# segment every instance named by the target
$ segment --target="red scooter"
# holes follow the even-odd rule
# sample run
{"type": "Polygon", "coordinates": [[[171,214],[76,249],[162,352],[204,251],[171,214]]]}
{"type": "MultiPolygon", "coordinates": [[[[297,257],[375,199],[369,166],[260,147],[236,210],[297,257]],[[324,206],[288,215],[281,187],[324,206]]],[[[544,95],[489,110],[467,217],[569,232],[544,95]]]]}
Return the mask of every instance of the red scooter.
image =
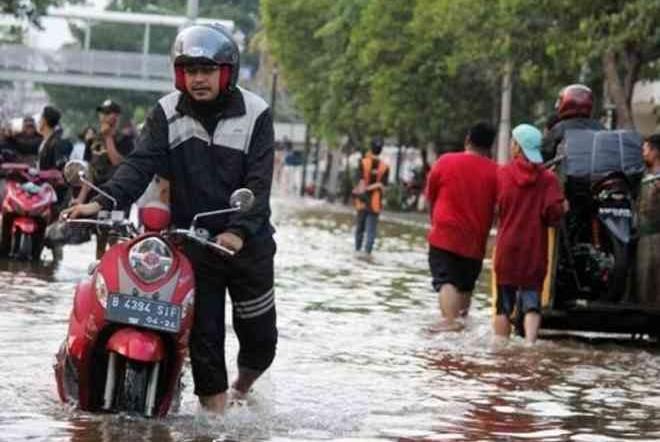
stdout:
{"type": "Polygon", "coordinates": [[[44,244],[44,237],[46,228],[54,219],[54,206],[57,201],[57,196],[54,186],[60,186],[64,184],[62,173],[58,170],[48,170],[40,171],[26,164],[14,163],[5,163],[0,167],[6,179],[6,194],[2,203],[2,248],[8,252],[11,257],[28,260],[39,260],[44,244]]]}
{"type": "MultiPolygon", "coordinates": [[[[82,410],[134,413],[148,417],[165,415],[176,408],[180,400],[182,367],[188,350],[188,339],[193,319],[195,283],[191,264],[178,247],[186,240],[211,248],[226,256],[234,255],[232,251],[216,244],[205,230],[195,228],[197,220],[202,217],[247,210],[252,206],[255,197],[249,189],[238,189],[230,198],[230,208],[196,215],[189,229],[169,229],[170,215],[167,206],[159,202],[148,203],[141,211],[142,232],[125,219],[123,211],[100,213],[97,219],[70,220],[71,223],[90,224],[118,235],[121,240],[105,252],[101,260],[90,267],[89,276],[77,286],[67,336],[56,356],[55,373],[59,395],[62,401],[76,403],[82,410]]],[[[65,168],[65,178],[74,185],[77,178],[94,188],[85,178],[85,163],[70,161],[65,168]]],[[[99,192],[117,203],[110,196],[95,188],[99,192]]]]}

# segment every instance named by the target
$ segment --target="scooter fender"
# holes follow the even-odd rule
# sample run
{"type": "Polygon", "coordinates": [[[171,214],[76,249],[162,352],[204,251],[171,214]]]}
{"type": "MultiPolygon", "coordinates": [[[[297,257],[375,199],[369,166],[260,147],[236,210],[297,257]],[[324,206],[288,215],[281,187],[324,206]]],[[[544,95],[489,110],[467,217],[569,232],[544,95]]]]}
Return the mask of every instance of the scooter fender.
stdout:
{"type": "Polygon", "coordinates": [[[117,353],[128,359],[144,362],[156,362],[162,360],[165,354],[165,346],[160,336],[156,333],[148,331],[127,327],[119,330],[112,335],[108,341],[106,349],[117,353]]]}
{"type": "Polygon", "coordinates": [[[104,319],[104,315],[102,307],[98,303],[92,282],[90,279],[81,282],[76,288],[73,308],[70,316],[67,344],[69,354],[78,360],[83,359],[90,347],[90,343],[94,341],[104,319]]]}
{"type": "Polygon", "coordinates": [[[33,218],[27,217],[17,217],[14,221],[14,229],[20,229],[23,233],[31,234],[35,233],[38,227],[36,222],[33,218]]]}

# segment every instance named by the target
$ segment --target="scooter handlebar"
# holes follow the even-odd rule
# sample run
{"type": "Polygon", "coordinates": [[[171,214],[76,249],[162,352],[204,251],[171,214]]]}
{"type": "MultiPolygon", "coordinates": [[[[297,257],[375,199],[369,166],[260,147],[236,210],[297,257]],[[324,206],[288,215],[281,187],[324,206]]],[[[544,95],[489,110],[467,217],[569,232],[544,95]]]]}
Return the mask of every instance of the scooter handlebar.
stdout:
{"type": "Polygon", "coordinates": [[[223,254],[230,255],[228,256],[233,256],[235,255],[235,251],[220,245],[214,242],[210,241],[207,240],[206,242],[205,240],[205,244],[211,248],[216,250],[223,254]]]}
{"type": "Polygon", "coordinates": [[[164,233],[166,234],[175,235],[179,235],[183,236],[200,244],[208,247],[225,255],[234,256],[236,252],[230,249],[220,245],[215,242],[210,240],[206,237],[199,234],[196,231],[187,229],[173,229],[164,233]]]}
{"type": "Polygon", "coordinates": [[[93,225],[98,226],[112,228],[116,223],[111,220],[106,220],[86,219],[82,219],[66,219],[65,222],[69,224],[93,225]]]}
{"type": "Polygon", "coordinates": [[[104,228],[109,229],[113,229],[126,228],[129,236],[133,235],[137,235],[135,228],[132,223],[128,220],[122,219],[123,220],[109,219],[96,219],[82,218],[80,219],[66,219],[65,222],[69,224],[90,225],[104,228]]]}

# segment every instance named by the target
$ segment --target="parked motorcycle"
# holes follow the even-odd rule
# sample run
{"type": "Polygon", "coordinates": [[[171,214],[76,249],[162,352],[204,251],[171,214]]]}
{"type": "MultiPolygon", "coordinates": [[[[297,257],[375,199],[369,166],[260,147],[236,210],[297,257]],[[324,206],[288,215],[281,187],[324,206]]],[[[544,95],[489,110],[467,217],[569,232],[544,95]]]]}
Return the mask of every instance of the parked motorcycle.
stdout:
{"type": "MultiPolygon", "coordinates": [[[[141,211],[142,232],[127,220],[122,211],[101,212],[96,219],[72,220],[68,222],[95,226],[120,236],[120,241],[106,251],[101,260],[90,266],[89,276],[77,286],[67,336],[56,356],[55,373],[61,401],[77,403],[82,410],[135,413],[147,416],[163,416],[177,407],[181,391],[181,375],[193,318],[195,283],[191,264],[179,248],[186,241],[191,241],[202,247],[208,247],[227,257],[232,256],[234,252],[215,243],[207,231],[195,227],[199,218],[248,210],[253,204],[254,196],[249,189],[239,189],[231,195],[230,208],[197,214],[188,229],[169,229],[170,215],[166,205],[155,201],[148,204],[141,211]]],[[[69,182],[82,181],[117,204],[114,199],[93,186],[85,177],[85,163],[73,160],[65,168],[65,176],[69,182]]]]}
{"type": "Polygon", "coordinates": [[[46,228],[53,220],[55,216],[53,208],[57,201],[57,196],[54,186],[64,185],[62,173],[57,170],[48,170],[40,171],[26,164],[12,163],[3,163],[0,169],[6,178],[6,192],[2,204],[2,247],[8,252],[11,257],[27,260],[39,260],[44,244],[44,239],[46,228]]]}

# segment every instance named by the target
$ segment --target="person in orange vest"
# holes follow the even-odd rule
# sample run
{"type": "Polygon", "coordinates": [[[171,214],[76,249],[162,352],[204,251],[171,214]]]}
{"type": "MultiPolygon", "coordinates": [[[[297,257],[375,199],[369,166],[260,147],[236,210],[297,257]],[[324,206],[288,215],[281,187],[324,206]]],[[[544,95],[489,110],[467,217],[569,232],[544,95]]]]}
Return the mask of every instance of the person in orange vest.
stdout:
{"type": "Polygon", "coordinates": [[[358,183],[353,191],[354,201],[354,206],[357,210],[355,240],[356,255],[370,260],[376,237],[379,214],[383,205],[383,191],[388,182],[389,174],[389,166],[379,158],[383,147],[383,139],[376,136],[372,141],[370,150],[360,162],[358,170],[358,183]],[[364,252],[362,251],[365,231],[366,231],[366,244],[364,244],[364,252]]]}

